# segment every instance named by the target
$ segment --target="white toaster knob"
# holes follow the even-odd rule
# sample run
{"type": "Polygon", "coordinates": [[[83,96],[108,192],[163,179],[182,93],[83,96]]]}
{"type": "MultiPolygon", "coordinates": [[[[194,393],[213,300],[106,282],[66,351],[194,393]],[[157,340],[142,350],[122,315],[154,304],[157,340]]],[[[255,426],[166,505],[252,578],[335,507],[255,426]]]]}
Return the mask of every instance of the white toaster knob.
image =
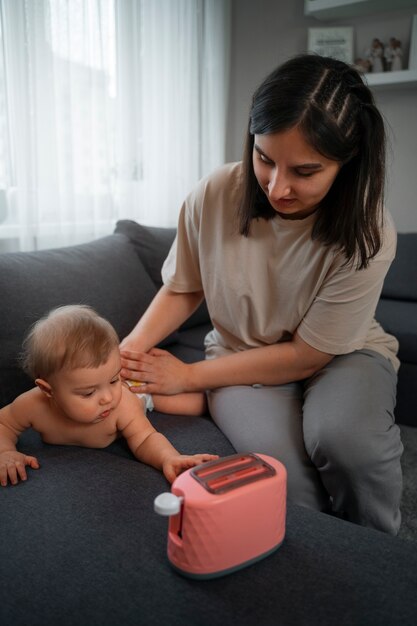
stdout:
{"type": "Polygon", "coordinates": [[[154,501],[154,508],[155,512],[161,515],[165,516],[169,516],[177,514],[180,512],[182,503],[184,498],[176,495],[170,492],[164,492],[156,497],[154,501]]]}

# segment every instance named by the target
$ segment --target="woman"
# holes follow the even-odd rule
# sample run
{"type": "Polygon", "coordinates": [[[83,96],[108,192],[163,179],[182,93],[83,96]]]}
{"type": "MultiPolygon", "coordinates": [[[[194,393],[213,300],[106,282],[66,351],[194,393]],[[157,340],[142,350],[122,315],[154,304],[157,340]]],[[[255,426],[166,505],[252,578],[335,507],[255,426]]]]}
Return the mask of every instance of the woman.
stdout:
{"type": "Polygon", "coordinates": [[[238,451],[251,450],[273,455],[287,466],[289,499],[301,505],[333,513],[360,524],[396,534],[399,528],[402,479],[400,461],[402,450],[399,429],[394,422],[398,341],[385,333],[373,317],[384,279],[395,253],[396,237],[391,219],[383,210],[385,147],[384,123],[371,94],[356,70],[338,60],[312,55],[303,55],[289,60],[267,77],[253,96],[243,163],[227,164],[198,184],[185,201],[179,219],[178,234],[162,270],[164,285],[130,335],[122,343],[122,374],[128,378],[146,381],[144,392],[170,394],[206,390],[211,417],[238,451]],[[206,360],[189,365],[153,347],[189,317],[205,296],[214,329],[205,339],[206,360]]]}

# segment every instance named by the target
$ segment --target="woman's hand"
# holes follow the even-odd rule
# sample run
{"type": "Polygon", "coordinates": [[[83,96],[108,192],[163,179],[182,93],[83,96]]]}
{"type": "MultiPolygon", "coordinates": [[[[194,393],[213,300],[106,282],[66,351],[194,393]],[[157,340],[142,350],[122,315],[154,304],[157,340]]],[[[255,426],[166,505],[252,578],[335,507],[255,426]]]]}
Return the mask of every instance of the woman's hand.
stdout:
{"type": "MultiPolygon", "coordinates": [[[[141,353],[121,348],[122,366],[121,375],[125,378],[142,383],[140,391],[144,393],[154,394],[171,395],[183,392],[194,391],[191,380],[191,365],[185,363],[166,351],[158,348],[153,348],[147,353],[141,353]]],[[[131,391],[137,393],[137,388],[131,387],[131,391]]]]}

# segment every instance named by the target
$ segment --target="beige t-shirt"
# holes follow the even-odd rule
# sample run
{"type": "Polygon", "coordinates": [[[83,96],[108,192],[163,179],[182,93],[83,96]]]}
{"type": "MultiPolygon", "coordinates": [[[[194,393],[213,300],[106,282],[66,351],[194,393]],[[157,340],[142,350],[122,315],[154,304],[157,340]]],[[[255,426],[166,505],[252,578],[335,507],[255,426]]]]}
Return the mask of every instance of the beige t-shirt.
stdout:
{"type": "Polygon", "coordinates": [[[278,215],[271,220],[252,220],[249,237],[244,237],[238,233],[236,213],[242,164],[235,163],[223,166],[201,181],[185,201],[180,214],[177,236],[162,269],[163,283],[175,292],[191,292],[203,290],[214,329],[205,339],[207,359],[234,352],[290,340],[296,329],[304,341],[318,350],[334,355],[345,354],[363,348],[372,349],[389,359],[397,370],[399,363],[397,358],[398,342],[394,337],[385,333],[374,317],[384,278],[395,255],[396,233],[390,216],[386,215],[382,249],[365,270],[357,270],[350,264],[344,267],[345,257],[333,247],[327,247],[311,237],[315,214],[300,220],[283,219],[278,215]]]}

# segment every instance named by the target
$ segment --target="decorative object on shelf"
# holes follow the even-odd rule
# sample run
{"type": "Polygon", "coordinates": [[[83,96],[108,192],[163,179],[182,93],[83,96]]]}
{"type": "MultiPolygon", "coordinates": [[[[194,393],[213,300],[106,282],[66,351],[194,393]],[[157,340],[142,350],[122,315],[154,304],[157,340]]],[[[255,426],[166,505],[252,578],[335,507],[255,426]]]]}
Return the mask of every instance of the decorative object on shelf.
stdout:
{"type": "Polygon", "coordinates": [[[353,27],[339,27],[317,28],[313,27],[308,29],[308,51],[316,53],[322,56],[328,56],[345,62],[349,64],[353,63],[353,27]]]}
{"type": "Polygon", "coordinates": [[[391,37],[388,44],[385,47],[384,52],[384,56],[386,64],[386,71],[398,71],[403,69],[403,64],[402,60],[403,54],[401,43],[397,38],[391,37]]]}
{"type": "Polygon", "coordinates": [[[385,69],[384,45],[379,38],[373,38],[370,48],[367,51],[366,56],[370,63],[371,71],[375,73],[383,72],[385,69]]]}
{"type": "Polygon", "coordinates": [[[402,42],[397,39],[396,38],[395,43],[391,69],[393,71],[398,71],[403,69],[403,64],[402,59],[403,55],[401,43],[402,42]]]}

